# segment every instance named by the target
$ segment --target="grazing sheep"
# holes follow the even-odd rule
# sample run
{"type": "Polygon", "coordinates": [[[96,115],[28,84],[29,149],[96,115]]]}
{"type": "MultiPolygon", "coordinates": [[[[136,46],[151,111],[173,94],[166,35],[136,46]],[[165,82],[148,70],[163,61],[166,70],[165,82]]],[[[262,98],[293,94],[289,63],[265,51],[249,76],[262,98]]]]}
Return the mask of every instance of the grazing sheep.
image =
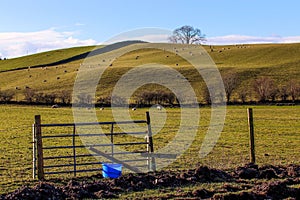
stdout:
{"type": "Polygon", "coordinates": [[[58,108],[60,107],[56,104],[55,104],[50,107],[52,108],[58,108]]]}
{"type": "Polygon", "coordinates": [[[45,82],[47,82],[47,80],[42,81],[45,82]]]}
{"type": "Polygon", "coordinates": [[[104,107],[100,107],[100,110],[104,110],[104,107]]]}
{"type": "Polygon", "coordinates": [[[67,73],[67,70],[64,70],[65,73],[67,73]]]}
{"type": "Polygon", "coordinates": [[[135,111],[136,109],[136,107],[134,107],[133,106],[132,111],[135,111]]]}
{"type": "Polygon", "coordinates": [[[162,106],[158,105],[157,108],[157,110],[162,110],[162,106]]]}
{"type": "Polygon", "coordinates": [[[136,58],[136,61],[139,57],[140,56],[136,56],[135,60],[136,58]]]}
{"type": "Polygon", "coordinates": [[[57,80],[61,79],[59,78],[61,77],[57,77],[57,80]]]}

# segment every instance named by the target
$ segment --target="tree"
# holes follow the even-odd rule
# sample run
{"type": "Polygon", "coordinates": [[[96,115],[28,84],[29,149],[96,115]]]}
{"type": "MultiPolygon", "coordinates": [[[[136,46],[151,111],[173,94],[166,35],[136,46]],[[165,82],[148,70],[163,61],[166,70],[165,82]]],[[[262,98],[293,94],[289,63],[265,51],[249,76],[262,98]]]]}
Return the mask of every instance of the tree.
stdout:
{"type": "Polygon", "coordinates": [[[257,93],[259,97],[259,101],[264,102],[271,98],[273,99],[275,97],[277,90],[276,86],[275,86],[274,82],[271,78],[267,77],[259,77],[261,78],[257,78],[254,82],[254,89],[256,93],[257,93]]]}
{"type": "Polygon", "coordinates": [[[202,88],[202,95],[204,100],[206,104],[210,105],[211,103],[211,99],[210,95],[209,90],[205,84],[202,88]]]}
{"type": "Polygon", "coordinates": [[[279,96],[280,96],[282,101],[286,101],[289,95],[288,87],[284,85],[285,86],[281,86],[279,89],[279,96]]]}
{"type": "Polygon", "coordinates": [[[92,104],[92,100],[93,100],[91,95],[89,94],[83,93],[79,93],[81,94],[77,95],[77,103],[84,105],[88,105],[92,104]]]}
{"type": "Polygon", "coordinates": [[[225,94],[224,96],[214,85],[204,85],[202,88],[202,96],[205,103],[209,105],[219,103],[223,103],[225,94]]]}
{"type": "Polygon", "coordinates": [[[25,99],[28,103],[32,103],[34,99],[35,95],[35,91],[33,89],[27,88],[26,88],[24,92],[25,99]]]}
{"type": "Polygon", "coordinates": [[[62,91],[58,94],[58,98],[60,99],[62,104],[67,104],[71,103],[72,96],[70,91],[62,90],[64,91],[62,91]]]}
{"type": "Polygon", "coordinates": [[[36,103],[43,103],[44,101],[44,93],[42,92],[38,92],[34,94],[34,98],[36,103]]]}
{"type": "Polygon", "coordinates": [[[58,96],[54,93],[49,93],[51,94],[45,94],[44,97],[44,102],[47,104],[54,104],[57,97],[58,96]]]}
{"type": "Polygon", "coordinates": [[[243,104],[246,103],[246,100],[249,94],[249,91],[245,89],[244,89],[240,91],[239,90],[238,96],[243,104]]]}
{"type": "Polygon", "coordinates": [[[228,104],[229,103],[231,95],[232,95],[234,89],[238,86],[238,81],[239,83],[238,77],[237,75],[233,73],[230,73],[223,76],[223,81],[226,94],[226,99],[228,104]]]}
{"type": "Polygon", "coordinates": [[[200,29],[192,27],[193,26],[191,26],[186,25],[176,29],[173,31],[173,35],[168,38],[170,42],[174,43],[191,44],[198,44],[205,40],[205,35],[202,34],[200,29]]]}
{"type": "Polygon", "coordinates": [[[292,99],[292,101],[295,101],[300,95],[300,85],[297,81],[293,79],[294,80],[290,80],[287,87],[288,92],[292,99]]]}
{"type": "Polygon", "coordinates": [[[0,101],[3,102],[7,103],[13,99],[14,93],[12,91],[8,90],[4,91],[0,91],[0,101]]]}

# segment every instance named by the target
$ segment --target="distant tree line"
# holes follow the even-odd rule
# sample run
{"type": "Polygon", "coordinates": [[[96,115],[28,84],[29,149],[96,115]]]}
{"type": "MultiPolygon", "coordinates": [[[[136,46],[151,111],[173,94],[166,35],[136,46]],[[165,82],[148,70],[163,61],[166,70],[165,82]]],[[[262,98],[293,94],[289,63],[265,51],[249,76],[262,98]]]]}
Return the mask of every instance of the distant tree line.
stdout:
{"type": "MultiPolygon", "coordinates": [[[[241,88],[237,91],[235,90],[240,86],[241,82],[237,74],[233,73],[229,73],[222,76],[224,85],[226,99],[227,103],[235,103],[232,100],[232,96],[235,91],[236,95],[236,98],[240,100],[240,102],[244,104],[247,100],[261,103],[276,102],[285,102],[289,101],[294,102],[298,100],[300,96],[300,84],[297,80],[293,79],[287,82],[280,85],[277,85],[273,79],[267,76],[262,76],[257,78],[251,82],[250,86],[244,86],[241,90],[241,88]],[[255,96],[251,95],[251,92],[254,92],[255,96]]],[[[205,97],[205,92],[204,95],[205,97]]]]}
{"type": "MultiPolygon", "coordinates": [[[[227,104],[233,104],[237,103],[241,104],[252,103],[274,103],[297,102],[300,98],[300,84],[298,80],[293,79],[279,85],[277,85],[273,79],[267,76],[262,76],[255,79],[246,86],[241,86],[242,81],[241,81],[237,73],[228,73],[222,75],[225,90],[225,94],[220,94],[216,88],[208,88],[206,85],[201,88],[200,98],[203,99],[198,101],[202,104],[210,104],[213,102],[227,102],[227,104]]],[[[132,96],[130,102],[126,102],[124,98],[116,96],[99,96],[94,99],[90,94],[81,93],[72,99],[72,95],[70,91],[51,92],[45,93],[37,91],[28,87],[27,86],[23,93],[24,99],[18,101],[30,104],[45,104],[49,105],[54,104],[70,105],[72,103],[76,103],[82,105],[89,105],[94,103],[103,106],[121,106],[131,104],[142,106],[149,106],[157,104],[168,106],[176,105],[178,104],[178,100],[172,92],[168,90],[146,90],[140,91],[132,96]]],[[[16,102],[14,98],[16,94],[13,90],[0,90],[0,102],[5,103],[16,102]]]]}
{"type": "MultiPolygon", "coordinates": [[[[71,104],[71,93],[70,91],[52,92],[54,93],[49,92],[49,93],[38,92],[35,90],[27,87],[24,91],[23,93],[24,97],[25,98],[18,102],[22,102],[30,104],[45,104],[49,105],[57,103],[65,105],[67,105],[71,104]]],[[[14,97],[17,94],[12,90],[6,90],[4,91],[0,90],[0,102],[4,103],[17,102],[17,100],[13,101],[14,97]]]]}

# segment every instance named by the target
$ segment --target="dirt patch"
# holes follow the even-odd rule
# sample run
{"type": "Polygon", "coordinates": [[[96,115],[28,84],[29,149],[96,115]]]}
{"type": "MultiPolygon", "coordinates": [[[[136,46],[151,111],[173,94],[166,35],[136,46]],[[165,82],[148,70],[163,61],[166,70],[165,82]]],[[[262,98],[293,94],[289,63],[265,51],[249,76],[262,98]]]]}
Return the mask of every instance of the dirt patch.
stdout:
{"type": "Polygon", "coordinates": [[[181,171],[163,171],[138,174],[126,174],[116,179],[104,179],[100,176],[95,180],[80,178],[82,179],[73,179],[63,185],[58,186],[52,182],[40,182],[33,187],[24,186],[8,194],[4,194],[0,195],[0,199],[70,199],[101,198],[117,198],[125,192],[132,191],[142,191],[146,189],[177,188],[184,186],[195,185],[198,183],[223,183],[222,187],[214,190],[210,190],[203,188],[194,189],[191,191],[182,191],[175,194],[168,194],[165,198],[194,198],[217,199],[274,199],[291,198],[300,199],[300,187],[291,187],[300,183],[300,166],[296,165],[280,166],[267,166],[259,167],[256,165],[248,164],[230,171],[232,173],[216,169],[212,169],[205,166],[199,166],[198,168],[181,171]]]}

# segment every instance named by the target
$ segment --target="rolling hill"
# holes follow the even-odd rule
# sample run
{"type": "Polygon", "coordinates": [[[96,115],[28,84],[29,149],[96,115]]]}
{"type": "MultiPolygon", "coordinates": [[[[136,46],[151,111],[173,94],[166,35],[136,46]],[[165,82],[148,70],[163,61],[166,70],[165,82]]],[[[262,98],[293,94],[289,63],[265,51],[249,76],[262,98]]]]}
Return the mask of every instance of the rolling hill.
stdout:
{"type": "MultiPolygon", "coordinates": [[[[45,93],[56,93],[64,90],[68,91],[72,91],[76,76],[84,59],[88,55],[96,56],[99,55],[108,55],[106,62],[109,62],[109,57],[117,53],[120,48],[127,46],[141,45],[139,41],[133,41],[135,42],[119,43],[107,46],[99,46],[79,47],[52,51],[11,59],[0,61],[0,90],[9,90],[15,93],[14,100],[19,101],[24,99],[24,92],[26,88],[31,88],[37,91],[45,93]]],[[[239,87],[235,89],[235,94],[247,87],[251,90],[251,85],[255,78],[262,76],[267,76],[272,78],[278,86],[285,85],[288,81],[293,79],[300,80],[300,44],[258,44],[254,45],[238,45],[216,46],[203,46],[207,51],[218,67],[222,75],[230,73],[236,73],[240,80],[239,87]]],[[[173,67],[187,78],[194,87],[198,96],[202,95],[199,85],[203,85],[197,78],[194,68],[186,61],[174,53],[167,52],[157,49],[139,49],[128,53],[117,58],[105,72],[101,78],[101,85],[97,89],[97,95],[102,96],[109,95],[120,77],[134,67],[140,65],[148,63],[159,63],[173,67]]],[[[177,49],[182,48],[182,45],[177,44],[177,49]]]]}

